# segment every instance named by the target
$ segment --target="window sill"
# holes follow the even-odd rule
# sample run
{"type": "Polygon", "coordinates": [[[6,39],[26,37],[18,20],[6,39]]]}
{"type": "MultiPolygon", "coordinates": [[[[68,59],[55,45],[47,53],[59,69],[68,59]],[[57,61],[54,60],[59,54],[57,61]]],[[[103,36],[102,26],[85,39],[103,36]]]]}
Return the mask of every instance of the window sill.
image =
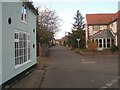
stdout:
{"type": "Polygon", "coordinates": [[[31,62],[31,60],[28,61],[24,63],[19,65],[15,65],[15,69],[17,69],[31,62]]]}
{"type": "Polygon", "coordinates": [[[27,22],[23,20],[21,20],[22,23],[27,24],[27,22]]]}

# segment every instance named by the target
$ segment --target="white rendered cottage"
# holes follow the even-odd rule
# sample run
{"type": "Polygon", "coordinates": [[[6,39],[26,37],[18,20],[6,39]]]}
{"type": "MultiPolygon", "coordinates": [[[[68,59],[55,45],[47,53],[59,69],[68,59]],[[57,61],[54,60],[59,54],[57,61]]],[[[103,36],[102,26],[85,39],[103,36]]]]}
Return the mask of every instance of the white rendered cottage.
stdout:
{"type": "Polygon", "coordinates": [[[37,11],[32,4],[33,3],[27,2],[23,2],[20,0],[17,1],[19,2],[0,2],[0,20],[3,22],[0,22],[0,85],[1,85],[19,74],[37,63],[36,60],[36,21],[37,11]]]}

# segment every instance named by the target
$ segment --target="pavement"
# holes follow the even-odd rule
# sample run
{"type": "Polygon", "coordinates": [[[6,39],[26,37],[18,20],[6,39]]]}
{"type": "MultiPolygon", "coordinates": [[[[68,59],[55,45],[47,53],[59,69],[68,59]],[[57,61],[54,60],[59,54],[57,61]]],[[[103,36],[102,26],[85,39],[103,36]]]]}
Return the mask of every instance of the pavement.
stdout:
{"type": "Polygon", "coordinates": [[[39,86],[44,78],[44,74],[45,76],[46,68],[45,70],[46,65],[44,61],[45,61],[45,58],[44,57],[40,57],[40,59],[38,56],[37,61],[38,61],[37,64],[37,68],[32,72],[22,79],[17,83],[13,86],[11,87],[14,88],[37,88],[38,86],[38,84],[39,86]]]}

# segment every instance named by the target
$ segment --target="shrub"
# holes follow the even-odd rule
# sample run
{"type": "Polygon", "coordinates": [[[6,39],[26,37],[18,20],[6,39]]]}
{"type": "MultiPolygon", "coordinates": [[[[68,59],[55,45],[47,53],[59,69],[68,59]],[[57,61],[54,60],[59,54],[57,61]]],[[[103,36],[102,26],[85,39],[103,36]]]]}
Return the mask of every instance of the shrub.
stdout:
{"type": "Polygon", "coordinates": [[[91,50],[96,50],[98,47],[97,42],[93,42],[89,41],[88,45],[88,49],[91,50]]]}
{"type": "Polygon", "coordinates": [[[112,45],[110,49],[112,53],[113,52],[115,52],[119,49],[118,48],[116,45],[112,45]]]}

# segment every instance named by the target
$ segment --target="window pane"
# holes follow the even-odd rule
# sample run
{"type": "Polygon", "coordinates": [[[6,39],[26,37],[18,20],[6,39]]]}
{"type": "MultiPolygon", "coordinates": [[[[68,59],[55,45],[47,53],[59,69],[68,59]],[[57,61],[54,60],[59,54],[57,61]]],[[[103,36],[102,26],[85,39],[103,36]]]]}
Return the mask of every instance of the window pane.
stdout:
{"type": "Polygon", "coordinates": [[[96,39],[97,44],[98,43],[98,39],[96,39]]]}
{"type": "Polygon", "coordinates": [[[104,38],[103,40],[104,44],[106,41],[104,38]]]}
{"type": "Polygon", "coordinates": [[[107,43],[110,43],[110,39],[107,39],[107,43]]]}
{"type": "Polygon", "coordinates": [[[106,44],[104,44],[104,48],[106,48],[106,44]]]}
{"type": "Polygon", "coordinates": [[[102,43],[102,39],[99,39],[99,43],[102,43]]]}
{"type": "Polygon", "coordinates": [[[17,57],[21,56],[20,55],[19,52],[20,54],[20,50],[18,49],[17,49],[17,57]]]}
{"type": "Polygon", "coordinates": [[[30,47],[30,42],[28,42],[28,47],[30,47]]]}
{"type": "Polygon", "coordinates": [[[24,12],[24,5],[22,5],[22,15],[24,12]]]}
{"type": "Polygon", "coordinates": [[[16,45],[17,44],[16,48],[19,48],[19,43],[17,41],[16,45]]]}
{"type": "Polygon", "coordinates": [[[17,47],[17,43],[15,41],[14,44],[15,50],[17,47]]]}
{"type": "Polygon", "coordinates": [[[22,55],[20,58],[20,64],[22,64],[22,55]]]}
{"type": "Polygon", "coordinates": [[[102,44],[100,44],[99,47],[102,47],[102,44]]]}
{"type": "Polygon", "coordinates": [[[17,57],[17,50],[15,50],[15,57],[17,57]]]}
{"type": "Polygon", "coordinates": [[[30,48],[28,48],[28,54],[30,54],[30,48]]]}
{"type": "Polygon", "coordinates": [[[94,25],[93,28],[95,30],[99,30],[99,25],[94,25]]]}
{"type": "Polygon", "coordinates": [[[27,61],[27,55],[25,55],[24,63],[25,62],[27,61]]]}
{"type": "Polygon", "coordinates": [[[107,47],[110,48],[110,44],[107,44],[107,47]]]}
{"type": "Polygon", "coordinates": [[[15,33],[15,38],[18,38],[18,42],[16,39],[14,43],[15,51],[15,65],[23,64],[25,62],[29,60],[30,60],[30,34],[24,33],[25,32],[20,32],[16,34],[15,33]],[[27,44],[28,44],[28,45],[27,46],[27,44]]]}
{"type": "Polygon", "coordinates": [[[25,54],[27,54],[27,48],[25,48],[25,54]]]}
{"type": "Polygon", "coordinates": [[[21,14],[21,20],[23,20],[23,14],[21,14]]]}
{"type": "Polygon", "coordinates": [[[28,56],[28,60],[30,60],[30,53],[28,56]]]}
{"type": "Polygon", "coordinates": [[[112,41],[112,45],[114,45],[114,39],[110,40],[112,41]]]}
{"type": "Polygon", "coordinates": [[[17,59],[15,57],[15,65],[17,65],[17,59]]]}
{"type": "Polygon", "coordinates": [[[27,11],[25,6],[24,8],[24,13],[26,16],[27,12],[25,11],[27,11]]]}
{"type": "Polygon", "coordinates": [[[26,34],[23,34],[23,37],[25,41],[26,39],[26,34]]]}
{"type": "Polygon", "coordinates": [[[15,32],[14,37],[16,40],[16,34],[15,32]]]}

